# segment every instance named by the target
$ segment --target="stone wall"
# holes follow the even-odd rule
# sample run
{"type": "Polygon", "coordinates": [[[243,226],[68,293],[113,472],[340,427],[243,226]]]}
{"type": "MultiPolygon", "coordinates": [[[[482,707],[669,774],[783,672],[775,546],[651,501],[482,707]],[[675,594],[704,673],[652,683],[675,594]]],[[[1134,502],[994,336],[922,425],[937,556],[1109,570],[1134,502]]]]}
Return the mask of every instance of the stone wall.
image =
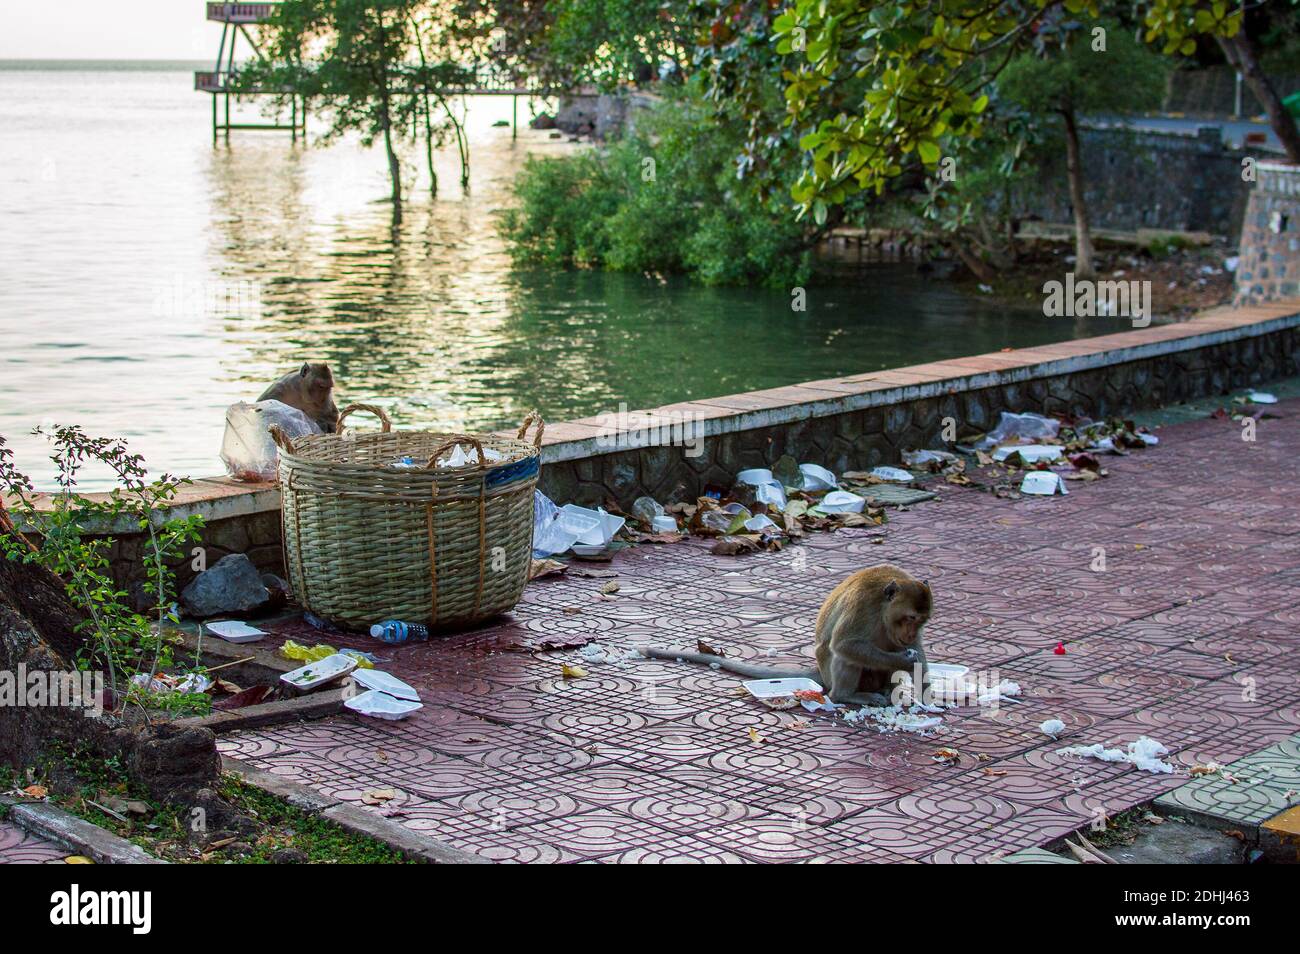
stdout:
{"type": "Polygon", "coordinates": [[[1283,299],[1300,295],[1300,167],[1276,163],[1260,163],[1257,168],[1257,181],[1251,195],[1242,230],[1239,265],[1236,274],[1236,303],[1243,304],[1283,299]]]}
{"type": "MultiPolygon", "coordinates": [[[[1204,126],[1196,134],[1140,132],[1116,128],[1085,128],[1081,135],[1086,194],[1093,228],[1133,230],[1144,228],[1177,231],[1202,231],[1235,239],[1239,232],[1250,190],[1242,178],[1242,159],[1255,153],[1227,148],[1219,126],[1204,126]]],[[[1065,223],[1073,221],[1062,146],[1027,190],[1019,211],[1052,222],[1065,223]]]]}

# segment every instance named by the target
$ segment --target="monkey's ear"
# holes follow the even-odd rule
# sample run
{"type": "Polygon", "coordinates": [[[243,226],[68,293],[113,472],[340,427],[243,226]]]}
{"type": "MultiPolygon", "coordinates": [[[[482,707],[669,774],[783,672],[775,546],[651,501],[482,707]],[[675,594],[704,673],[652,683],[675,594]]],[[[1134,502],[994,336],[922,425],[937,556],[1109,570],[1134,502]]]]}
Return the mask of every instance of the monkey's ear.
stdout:
{"type": "Polygon", "coordinates": [[[299,373],[301,377],[306,377],[310,370],[310,363],[304,362],[300,369],[299,373]]]}
{"type": "Polygon", "coordinates": [[[896,581],[890,581],[885,587],[883,592],[884,598],[888,601],[893,600],[898,591],[898,587],[896,581]]]}

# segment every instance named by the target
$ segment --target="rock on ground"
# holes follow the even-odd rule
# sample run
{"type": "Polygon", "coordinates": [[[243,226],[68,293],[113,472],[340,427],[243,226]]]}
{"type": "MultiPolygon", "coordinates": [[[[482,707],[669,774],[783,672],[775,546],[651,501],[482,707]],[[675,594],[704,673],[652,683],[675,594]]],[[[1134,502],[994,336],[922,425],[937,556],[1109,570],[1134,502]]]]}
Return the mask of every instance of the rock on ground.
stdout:
{"type": "Polygon", "coordinates": [[[270,594],[259,572],[245,554],[232,554],[223,558],[210,568],[199,574],[181,594],[182,605],[189,615],[202,618],[228,613],[246,612],[260,606],[268,601],[270,594]]]}

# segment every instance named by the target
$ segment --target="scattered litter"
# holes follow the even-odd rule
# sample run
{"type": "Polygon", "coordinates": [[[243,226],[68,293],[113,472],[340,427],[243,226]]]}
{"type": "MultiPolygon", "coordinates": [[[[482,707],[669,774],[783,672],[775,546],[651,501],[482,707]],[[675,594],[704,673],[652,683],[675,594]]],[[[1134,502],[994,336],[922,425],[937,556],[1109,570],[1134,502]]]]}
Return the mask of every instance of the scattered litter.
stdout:
{"type": "Polygon", "coordinates": [[[379,805],[395,798],[397,793],[392,789],[376,789],[364,792],[362,796],[363,803],[369,805],[379,805]]]}
{"type": "Polygon", "coordinates": [[[866,504],[866,499],[851,492],[837,490],[826,494],[819,504],[817,509],[827,514],[842,513],[861,513],[866,504]]]}
{"type": "Polygon", "coordinates": [[[750,741],[756,744],[760,744],[766,741],[766,738],[758,732],[757,728],[751,727],[748,730],[748,734],[750,741]]]}
{"type": "Polygon", "coordinates": [[[358,669],[352,673],[352,677],[358,684],[367,689],[382,692],[395,698],[410,701],[419,701],[420,697],[416,689],[389,673],[375,669],[358,669]]]}
{"type": "Polygon", "coordinates": [[[925,449],[913,451],[903,451],[901,456],[905,464],[910,468],[937,472],[949,466],[960,462],[960,458],[956,455],[949,452],[925,449]]]}
{"type": "Polygon", "coordinates": [[[610,595],[618,593],[620,590],[620,585],[616,580],[612,580],[602,585],[600,592],[605,595],[610,595]]]}
{"type": "Polygon", "coordinates": [[[912,474],[909,471],[894,467],[884,466],[879,466],[874,468],[869,472],[871,476],[875,477],[883,481],[898,483],[911,483],[914,479],[912,474]]]}
{"type": "Polygon", "coordinates": [[[1190,773],[1193,776],[1207,776],[1221,773],[1223,770],[1223,766],[1215,762],[1201,764],[1196,764],[1191,768],[1190,773]]]}
{"type": "Polygon", "coordinates": [[[214,682],[211,678],[201,673],[191,673],[181,676],[159,673],[152,677],[147,673],[138,673],[130,678],[131,686],[156,694],[177,693],[188,694],[203,693],[213,686],[214,682]]]}
{"type": "Polygon", "coordinates": [[[979,695],[977,700],[980,705],[992,705],[1002,701],[1012,701],[1021,694],[1021,688],[1018,683],[1008,680],[1003,680],[995,686],[984,689],[979,695]]]}
{"type": "Polygon", "coordinates": [[[376,690],[370,690],[344,701],[344,706],[360,715],[390,721],[399,720],[424,707],[420,702],[397,698],[376,690]]]}
{"type": "Polygon", "coordinates": [[[1067,495],[1068,491],[1059,474],[1049,471],[1031,471],[1024,476],[1019,491],[1024,494],[1049,496],[1058,494],[1067,495]]]}
{"type": "Polygon", "coordinates": [[[998,462],[1005,462],[1014,457],[1018,459],[1018,463],[1031,465],[1044,461],[1052,461],[1059,460],[1063,455],[1062,447],[1056,445],[1030,444],[1022,445],[1000,445],[992,453],[992,458],[998,462]]]}
{"type": "Polygon", "coordinates": [[[316,690],[347,675],[357,668],[358,660],[352,656],[339,653],[335,653],[279,676],[281,681],[300,691],[307,692],[316,690]]]}
{"type": "Polygon", "coordinates": [[[1057,438],[1061,422],[1033,413],[1016,414],[1005,411],[1001,413],[998,425],[975,445],[980,449],[985,450],[1000,445],[1022,441],[1028,443],[1036,440],[1057,438]]]}
{"type": "Polygon", "coordinates": [[[398,620],[387,620],[371,626],[369,632],[372,637],[388,643],[402,643],[410,641],[426,641],[429,637],[429,630],[425,625],[417,623],[410,623],[398,620]]]}
{"type": "Polygon", "coordinates": [[[918,704],[908,707],[899,706],[873,707],[863,707],[857,710],[846,711],[843,716],[846,721],[852,723],[875,722],[879,732],[926,732],[939,727],[942,723],[942,718],[932,713],[944,711],[938,707],[918,704]]]}
{"type": "Polygon", "coordinates": [[[775,529],[779,531],[779,527],[771,518],[764,514],[761,514],[744,521],[743,526],[752,532],[760,532],[766,529],[775,529]]]}
{"type": "Polygon", "coordinates": [[[1087,758],[1093,758],[1107,762],[1127,762],[1144,771],[1167,774],[1173,773],[1173,766],[1161,758],[1170,752],[1166,746],[1146,736],[1142,736],[1128,745],[1127,750],[1116,748],[1107,749],[1101,743],[1085,746],[1076,746],[1059,749],[1057,753],[1087,758]]]}
{"type": "Polygon", "coordinates": [[[838,488],[838,481],[834,473],[816,464],[806,463],[798,466],[802,476],[802,490],[813,493],[825,491],[832,491],[838,488]]]}
{"type": "Polygon", "coordinates": [[[578,649],[578,653],[587,664],[618,663],[633,659],[642,658],[640,653],[635,650],[625,650],[612,647],[603,647],[592,642],[578,649]]]}
{"type": "MultiPolygon", "coordinates": [[[[561,574],[567,571],[568,567],[565,563],[548,558],[542,559],[532,558],[530,562],[528,573],[528,581],[551,575],[561,574]]],[[[380,629],[382,633],[382,627],[372,626],[371,634],[382,639],[382,635],[376,634],[375,630],[380,629]]]]}
{"type": "Polygon", "coordinates": [[[1057,719],[1049,719],[1040,724],[1039,728],[1042,733],[1049,736],[1054,739],[1058,738],[1061,733],[1064,732],[1066,727],[1064,721],[1057,719]]]}
{"type": "Polygon", "coordinates": [[[1066,650],[1063,642],[1058,641],[1056,646],[1052,652],[1056,655],[1065,655],[1067,651],[1066,650]]]}
{"type": "Polygon", "coordinates": [[[266,633],[241,621],[235,620],[223,620],[203,624],[213,634],[227,641],[234,643],[248,643],[262,639],[266,633]]]}
{"type": "Polygon", "coordinates": [[[742,683],[743,688],[753,697],[760,700],[787,696],[792,698],[798,691],[824,692],[823,687],[813,680],[806,678],[782,678],[778,679],[763,679],[746,681],[742,683]]]}
{"type": "Polygon", "coordinates": [[[1278,399],[1274,394],[1266,392],[1252,391],[1247,396],[1250,402],[1256,404],[1273,404],[1278,403],[1278,399]]]}
{"type": "Polygon", "coordinates": [[[931,756],[934,761],[943,764],[952,765],[957,764],[960,758],[960,753],[955,749],[943,747],[934,751],[931,756]]]}
{"type": "Polygon", "coordinates": [[[587,676],[588,672],[580,666],[566,663],[561,665],[561,674],[564,679],[580,679],[587,676]]]}
{"type": "MultiPolygon", "coordinates": [[[[471,446],[467,452],[461,444],[456,444],[449,455],[438,459],[435,463],[436,468],[456,468],[479,463],[478,449],[471,446]]],[[[488,463],[495,463],[505,459],[503,454],[490,447],[483,448],[484,456],[488,463]]]]}

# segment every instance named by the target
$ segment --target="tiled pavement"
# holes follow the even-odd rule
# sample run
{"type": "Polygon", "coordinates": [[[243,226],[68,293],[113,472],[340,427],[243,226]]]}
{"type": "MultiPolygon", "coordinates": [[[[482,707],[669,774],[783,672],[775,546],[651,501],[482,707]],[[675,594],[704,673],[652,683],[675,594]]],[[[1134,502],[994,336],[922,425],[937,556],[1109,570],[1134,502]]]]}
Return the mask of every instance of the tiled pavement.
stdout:
{"type": "Polygon", "coordinates": [[[69,853],[58,846],[31,834],[8,821],[0,820],[0,864],[33,864],[62,863],[69,853]]]}
{"type": "Polygon", "coordinates": [[[1230,762],[1294,735],[1300,725],[1300,401],[1285,400],[1249,443],[1233,421],[1204,419],[1164,428],[1160,447],[1105,461],[1112,476],[1092,484],[1071,482],[1069,497],[1007,501],[976,490],[944,486],[941,499],[895,515],[885,528],[816,535],[780,553],[720,558],[698,543],[637,547],[618,556],[619,593],[601,597],[602,578],[547,578],[530,585],[513,618],[492,628],[400,649],[355,639],[421,690],[427,708],[400,724],[351,717],[244,732],[222,741],[223,751],[349,802],[378,787],[397,791],[382,813],[448,843],[502,861],[980,861],[1027,849],[1184,784],[1195,763],[1230,762]],[[588,639],[612,649],[650,641],[687,648],[699,636],[735,655],[781,662],[802,656],[822,597],[848,572],[886,559],[931,582],[937,602],[927,636],[931,659],[996,670],[1023,686],[1025,700],[995,712],[951,709],[936,737],[884,734],[836,720],[771,712],[736,694],[738,679],[709,670],[648,659],[588,665],[588,677],[566,682],[559,665],[581,661],[570,645],[588,639]],[[1124,744],[1145,734],[1167,745],[1179,772],[1171,776],[1058,755],[1061,744],[1124,744]],[[1050,717],[1067,723],[1063,743],[1047,739],[1036,727],[1050,717]],[[931,755],[940,744],[960,752],[955,764],[938,764],[931,755]],[[1105,571],[1095,571],[1097,548],[1104,548],[1105,571]]]}

